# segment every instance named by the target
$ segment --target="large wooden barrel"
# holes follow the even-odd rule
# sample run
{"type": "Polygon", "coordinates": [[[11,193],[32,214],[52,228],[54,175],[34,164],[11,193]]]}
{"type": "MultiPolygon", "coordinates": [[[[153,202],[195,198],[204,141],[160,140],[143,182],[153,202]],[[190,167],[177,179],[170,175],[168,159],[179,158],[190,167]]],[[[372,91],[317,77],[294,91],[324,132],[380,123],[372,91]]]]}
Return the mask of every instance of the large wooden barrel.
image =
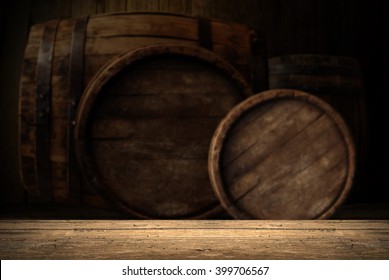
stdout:
{"type": "Polygon", "coordinates": [[[280,89],[285,88],[301,90],[314,94],[331,104],[343,117],[350,128],[355,139],[358,156],[358,173],[360,178],[357,180],[358,186],[353,188],[354,196],[358,197],[363,195],[363,183],[365,180],[363,175],[366,169],[366,165],[368,137],[367,115],[364,88],[360,64],[354,58],[346,57],[323,55],[288,55],[286,56],[276,57],[269,59],[269,89],[280,89]]]}
{"type": "Polygon", "coordinates": [[[315,96],[297,90],[271,90],[256,95],[237,105],[222,121],[216,131],[210,148],[209,159],[209,171],[212,185],[223,205],[234,218],[249,219],[308,219],[329,217],[344,200],[352,185],[355,171],[355,150],[352,138],[348,128],[340,115],[329,105],[315,96]]]}
{"type": "Polygon", "coordinates": [[[124,54],[113,60],[93,78],[81,99],[76,118],[76,147],[83,173],[94,188],[126,212],[144,218],[200,218],[215,213],[220,208],[209,181],[207,170],[208,149],[214,131],[222,117],[236,104],[252,93],[242,77],[235,69],[212,53],[201,48],[182,45],[156,45],[137,49],[124,54]]]}
{"type": "Polygon", "coordinates": [[[80,181],[80,172],[76,163],[73,145],[73,135],[74,119],[78,101],[85,87],[96,73],[109,61],[121,53],[152,44],[178,44],[206,48],[235,66],[252,84],[254,88],[261,87],[250,77],[255,77],[260,68],[260,59],[255,51],[255,34],[244,25],[216,20],[179,15],[156,13],[120,13],[51,21],[33,26],[30,31],[24,58],[20,87],[19,111],[20,151],[20,168],[22,180],[30,195],[48,201],[71,203],[80,201],[99,206],[104,204],[87,185],[80,181]],[[80,196],[80,185],[83,189],[80,196]]]}

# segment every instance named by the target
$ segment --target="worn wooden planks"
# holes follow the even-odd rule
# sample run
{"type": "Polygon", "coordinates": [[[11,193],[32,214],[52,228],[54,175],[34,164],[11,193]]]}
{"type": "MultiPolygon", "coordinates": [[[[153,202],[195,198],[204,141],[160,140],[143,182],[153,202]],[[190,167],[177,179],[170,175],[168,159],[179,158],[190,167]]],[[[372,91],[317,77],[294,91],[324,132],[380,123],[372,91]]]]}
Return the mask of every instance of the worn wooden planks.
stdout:
{"type": "Polygon", "coordinates": [[[258,219],[297,219],[326,218],[343,202],[352,185],[355,169],[355,156],[354,145],[349,131],[340,116],[327,104],[315,97],[299,91],[289,90],[270,90],[254,96],[234,107],[218,126],[211,144],[209,159],[209,171],[212,185],[223,205],[235,218],[258,219]]]}
{"type": "Polygon", "coordinates": [[[128,52],[118,57],[103,69],[94,77],[81,100],[77,116],[76,137],[76,146],[83,172],[92,186],[103,195],[108,197],[123,210],[138,217],[159,218],[198,218],[208,216],[219,209],[217,200],[213,193],[208,177],[207,168],[208,149],[214,130],[221,119],[233,106],[251,94],[251,90],[237,71],[214,54],[201,48],[183,45],[156,45],[128,52]]]}
{"type": "Polygon", "coordinates": [[[61,220],[0,220],[0,254],[3,259],[389,259],[389,221],[359,220],[344,221],[340,220],[328,221],[135,221],[61,220]]]}

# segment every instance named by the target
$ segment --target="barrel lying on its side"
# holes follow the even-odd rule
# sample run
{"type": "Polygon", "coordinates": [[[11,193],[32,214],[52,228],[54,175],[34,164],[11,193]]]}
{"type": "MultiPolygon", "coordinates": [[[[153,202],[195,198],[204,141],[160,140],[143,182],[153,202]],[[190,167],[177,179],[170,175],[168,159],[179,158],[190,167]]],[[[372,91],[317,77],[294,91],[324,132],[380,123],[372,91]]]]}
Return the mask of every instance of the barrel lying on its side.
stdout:
{"type": "Polygon", "coordinates": [[[262,87],[250,77],[258,77],[259,73],[266,63],[265,57],[261,57],[256,50],[253,38],[253,32],[243,25],[210,19],[198,18],[180,15],[155,13],[124,13],[93,16],[86,18],[55,20],[33,26],[31,29],[25,54],[20,85],[19,123],[20,129],[20,168],[22,180],[30,195],[49,201],[65,203],[76,203],[80,201],[92,205],[101,206],[105,204],[81,178],[74,154],[73,139],[74,120],[78,102],[86,86],[97,72],[107,63],[121,53],[144,46],[158,44],[175,44],[207,48],[230,63],[244,75],[247,80],[252,80],[254,88],[262,87]]]}
{"type": "Polygon", "coordinates": [[[83,172],[92,186],[101,194],[108,198],[126,212],[145,218],[198,218],[208,216],[220,210],[219,203],[212,190],[207,173],[207,162],[209,145],[214,131],[222,117],[235,105],[251,94],[251,90],[239,73],[231,66],[210,52],[198,47],[158,45],[142,48],[126,53],[116,58],[93,78],[81,100],[76,119],[76,149],[83,172]]]}

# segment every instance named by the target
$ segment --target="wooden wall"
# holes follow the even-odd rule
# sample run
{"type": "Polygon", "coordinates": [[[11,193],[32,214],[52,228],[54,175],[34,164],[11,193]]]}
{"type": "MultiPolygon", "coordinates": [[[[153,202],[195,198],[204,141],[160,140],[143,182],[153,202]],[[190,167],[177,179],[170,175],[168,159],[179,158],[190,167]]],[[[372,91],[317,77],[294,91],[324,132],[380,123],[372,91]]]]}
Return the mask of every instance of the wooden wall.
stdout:
{"type": "Polygon", "coordinates": [[[367,103],[369,111],[370,144],[369,149],[369,163],[362,172],[367,174],[368,189],[360,201],[389,201],[388,175],[386,159],[388,158],[388,137],[383,135],[387,125],[384,120],[389,76],[389,59],[387,38],[389,37],[389,1],[347,0],[330,1],[326,0],[202,0],[65,0],[0,0],[0,164],[0,195],[1,205],[25,203],[25,195],[19,179],[18,164],[17,112],[19,73],[29,27],[34,24],[58,17],[75,17],[81,15],[122,11],[166,11],[214,17],[245,23],[259,30],[266,41],[269,56],[304,53],[342,55],[355,57],[362,63],[367,88],[367,103]]]}

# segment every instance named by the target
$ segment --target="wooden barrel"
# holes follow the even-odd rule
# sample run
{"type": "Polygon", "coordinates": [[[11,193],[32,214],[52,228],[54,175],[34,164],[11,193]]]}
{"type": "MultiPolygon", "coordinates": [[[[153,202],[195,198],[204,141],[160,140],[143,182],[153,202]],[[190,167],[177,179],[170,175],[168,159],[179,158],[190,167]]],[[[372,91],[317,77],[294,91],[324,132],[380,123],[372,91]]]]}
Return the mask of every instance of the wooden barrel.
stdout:
{"type": "Polygon", "coordinates": [[[209,181],[207,169],[208,150],[213,133],[222,117],[234,106],[246,97],[251,95],[251,91],[241,75],[231,66],[214,54],[202,48],[182,45],[158,45],[138,49],[119,56],[102,69],[91,81],[80,102],[76,120],[76,149],[83,172],[94,189],[109,199],[127,213],[144,218],[202,218],[217,212],[220,208],[209,181]]]}
{"type": "Polygon", "coordinates": [[[361,67],[355,59],[349,57],[345,57],[322,55],[289,55],[269,59],[269,89],[280,89],[284,88],[301,90],[316,95],[330,104],[341,114],[350,128],[354,137],[358,154],[358,173],[360,178],[357,180],[359,185],[353,190],[355,197],[363,196],[364,173],[367,168],[366,163],[368,139],[367,113],[361,67]]]}
{"type": "MultiPolygon", "coordinates": [[[[20,167],[22,180],[30,196],[49,201],[65,203],[77,203],[81,200],[85,203],[98,206],[106,204],[81,180],[74,153],[73,138],[74,117],[79,99],[85,87],[96,73],[109,61],[121,53],[152,44],[180,44],[207,48],[233,65],[249,80],[260,70],[260,58],[255,51],[255,34],[244,25],[216,20],[179,15],[158,13],[121,13],[52,21],[32,26],[26,47],[20,85],[19,113],[20,167]]],[[[260,87],[254,80],[251,86],[260,87]]]]}
{"type": "Polygon", "coordinates": [[[215,133],[211,144],[209,158],[209,172],[213,187],[223,205],[234,218],[247,219],[308,219],[329,217],[344,200],[352,185],[355,169],[355,150],[351,135],[341,116],[329,105],[315,96],[297,90],[271,90],[256,95],[240,103],[222,120],[215,133]]]}

